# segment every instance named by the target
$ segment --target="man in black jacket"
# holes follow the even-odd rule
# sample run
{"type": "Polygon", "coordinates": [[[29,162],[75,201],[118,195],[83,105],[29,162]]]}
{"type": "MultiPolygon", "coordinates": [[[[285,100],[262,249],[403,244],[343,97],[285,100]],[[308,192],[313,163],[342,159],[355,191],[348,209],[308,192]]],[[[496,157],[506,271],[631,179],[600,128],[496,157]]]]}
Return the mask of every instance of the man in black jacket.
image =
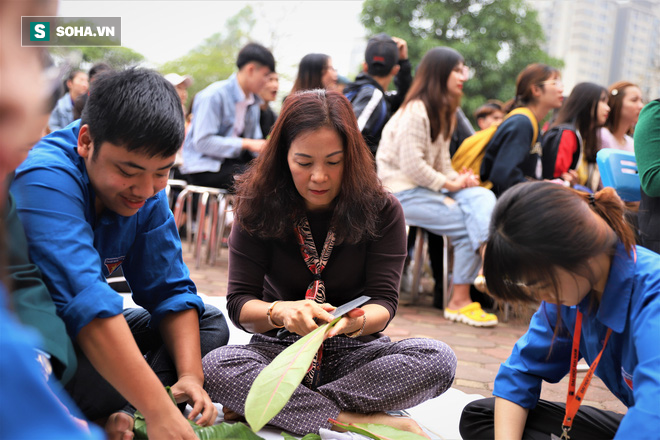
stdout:
{"type": "Polygon", "coordinates": [[[344,93],[351,102],[358,121],[358,125],[367,144],[371,151],[375,155],[381,136],[384,125],[399,107],[403,101],[412,81],[411,66],[408,60],[408,48],[405,40],[382,33],[370,38],[365,53],[365,61],[362,72],[357,76],[354,82],[346,86],[344,93]],[[388,92],[387,90],[393,78],[397,91],[388,92]]]}

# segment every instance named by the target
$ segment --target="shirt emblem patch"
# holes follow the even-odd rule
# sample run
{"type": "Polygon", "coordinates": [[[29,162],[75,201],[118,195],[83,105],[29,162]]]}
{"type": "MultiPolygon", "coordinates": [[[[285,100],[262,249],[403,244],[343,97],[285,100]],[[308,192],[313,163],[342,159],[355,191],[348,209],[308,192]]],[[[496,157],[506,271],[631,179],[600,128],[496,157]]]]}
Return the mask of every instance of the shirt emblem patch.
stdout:
{"type": "Polygon", "coordinates": [[[622,377],[624,381],[628,386],[632,391],[633,389],[633,375],[625,371],[623,367],[621,367],[621,371],[622,377]]]}
{"type": "Polygon", "coordinates": [[[108,276],[110,275],[121,265],[125,258],[125,255],[120,257],[107,258],[104,260],[104,264],[108,271],[108,276]]]}

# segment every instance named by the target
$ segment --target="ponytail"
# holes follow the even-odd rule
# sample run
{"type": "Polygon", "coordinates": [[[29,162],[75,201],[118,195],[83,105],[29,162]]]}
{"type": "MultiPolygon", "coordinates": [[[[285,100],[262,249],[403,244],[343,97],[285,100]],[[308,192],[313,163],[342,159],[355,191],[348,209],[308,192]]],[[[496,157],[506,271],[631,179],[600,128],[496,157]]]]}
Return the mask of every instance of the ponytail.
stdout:
{"type": "Polygon", "coordinates": [[[635,244],[634,234],[625,218],[625,205],[612,187],[606,187],[594,194],[573,190],[577,193],[590,205],[591,209],[603,219],[615,233],[624,246],[630,256],[635,244]]]}

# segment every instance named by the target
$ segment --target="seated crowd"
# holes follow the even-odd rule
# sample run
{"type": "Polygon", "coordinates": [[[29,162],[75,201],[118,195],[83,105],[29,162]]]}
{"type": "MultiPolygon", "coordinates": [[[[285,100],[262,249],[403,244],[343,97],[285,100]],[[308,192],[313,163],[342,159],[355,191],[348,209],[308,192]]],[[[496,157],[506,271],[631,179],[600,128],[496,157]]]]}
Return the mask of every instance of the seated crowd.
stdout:
{"type": "MultiPolygon", "coordinates": [[[[274,55],[261,44],[249,43],[237,54],[235,74],[200,91],[186,112],[188,77],[135,68],[116,71],[102,64],[89,73],[73,70],[65,81],[69,93],[47,102],[54,85],[45,83],[42,51],[6,41],[0,54],[0,74],[18,90],[26,84],[40,93],[15,94],[0,89],[0,106],[16,123],[0,125],[0,160],[3,208],[2,268],[7,284],[0,286],[6,305],[0,308],[2,396],[14,402],[20,414],[37,411],[45,423],[25,423],[0,415],[0,430],[10,438],[132,438],[135,412],[143,414],[150,439],[196,439],[189,419],[204,427],[215,423],[220,402],[226,421],[244,418],[246,397],[255,378],[280,352],[333,318],[334,308],[366,294],[368,301],[344,315],[327,334],[301,384],[270,424],[300,436],[330,427],[329,418],[344,423],[378,423],[427,436],[412,419],[389,415],[442,395],[453,383],[458,357],[446,343],[425,337],[392,341],[383,333],[397,312],[401,282],[410,250],[407,227],[422,228],[432,236],[447,236],[453,247],[453,292],[443,312],[445,319],[483,328],[499,324],[488,296],[500,302],[541,303],[526,332],[496,376],[493,397],[473,402],[464,409],[459,428],[464,438],[547,438],[564,433],[581,438],[654,438],[658,429],[660,302],[660,224],[660,100],[643,105],[638,85],[622,81],[607,88],[593,83],[577,84],[565,101],[560,71],[544,64],[530,64],[517,76],[515,100],[486,102],[475,114],[480,130],[476,134],[459,107],[470,68],[461,53],[443,46],[428,50],[413,76],[406,41],[382,33],[368,40],[362,72],[350,84],[341,84],[330,55],[309,53],[301,61],[293,90],[285,97],[279,117],[270,107],[279,87],[274,55]],[[229,236],[228,317],[236,327],[253,334],[249,344],[229,346],[226,316],[200,298],[184,262],[178,231],[164,190],[174,168],[191,184],[224,189],[234,194],[234,223],[229,236]],[[604,147],[634,151],[638,159],[642,197],[636,224],[628,222],[631,207],[601,183],[595,156],[604,147]],[[624,416],[580,404],[591,376],[575,391],[575,365],[581,357],[629,410],[624,416]],[[569,372],[571,379],[567,403],[540,400],[541,381],[558,382],[569,372]],[[124,310],[123,300],[105,280],[120,268],[138,307],[124,310]],[[164,387],[168,386],[178,405],[173,404],[164,387]],[[473,285],[489,294],[477,297],[473,285]]],[[[53,15],[56,2],[0,2],[0,16],[53,15]]],[[[433,266],[438,265],[437,252],[429,245],[433,266]]]]}

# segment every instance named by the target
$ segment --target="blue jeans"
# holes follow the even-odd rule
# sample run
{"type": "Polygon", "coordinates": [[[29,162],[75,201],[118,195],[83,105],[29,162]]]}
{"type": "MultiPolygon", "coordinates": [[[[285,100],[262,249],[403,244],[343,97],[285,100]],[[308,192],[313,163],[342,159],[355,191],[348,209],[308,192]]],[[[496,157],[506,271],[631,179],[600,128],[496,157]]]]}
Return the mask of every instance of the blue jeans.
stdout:
{"type": "Polygon", "coordinates": [[[437,235],[445,235],[450,238],[454,246],[454,258],[453,279],[455,284],[471,284],[478,273],[481,265],[481,258],[478,252],[480,246],[487,238],[491,215],[497,198],[491,191],[481,187],[468,188],[455,192],[436,192],[424,187],[415,188],[394,194],[403,207],[407,225],[423,228],[437,235]]]}

